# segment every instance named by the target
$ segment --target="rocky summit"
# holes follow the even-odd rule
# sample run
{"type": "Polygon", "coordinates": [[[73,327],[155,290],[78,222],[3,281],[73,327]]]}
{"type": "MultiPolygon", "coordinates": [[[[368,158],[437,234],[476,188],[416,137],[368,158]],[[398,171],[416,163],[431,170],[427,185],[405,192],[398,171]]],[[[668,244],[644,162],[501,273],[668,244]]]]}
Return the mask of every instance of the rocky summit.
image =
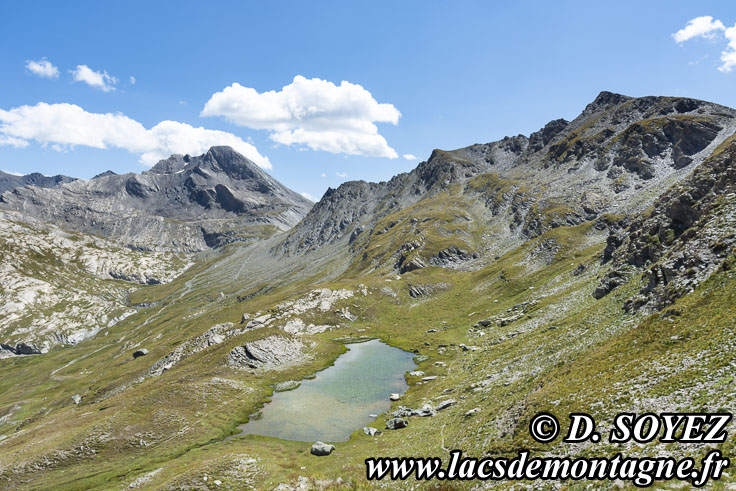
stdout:
{"type": "MultiPolygon", "coordinates": [[[[736,407],[733,370],[736,355],[736,110],[712,103],[679,97],[630,97],[603,91],[571,121],[555,119],[536,132],[452,150],[433,150],[415,169],[379,183],[353,181],[328,190],[314,206],[229,147],[214,147],[202,156],[174,155],[141,174],[104,173],[90,180],[13,181],[0,198],[0,487],[15,489],[80,488],[251,489],[369,488],[364,460],[375,457],[417,456],[449,458],[449,448],[473,457],[512,456],[523,449],[535,456],[654,456],[701,459],[713,448],[733,457],[734,442],[661,446],[659,442],[608,444],[538,443],[529,434],[530,420],[540,412],[555,414],[566,431],[569,413],[587,413],[596,419],[600,435],[609,435],[616,413],[729,413],[736,407]],[[386,411],[357,426],[348,442],[294,441],[240,433],[239,428],[285,390],[301,390],[345,352],[347,343],[378,339],[408,352],[417,366],[404,375],[404,386],[382,386],[386,411]]],[[[437,483],[410,479],[385,486],[423,488],[437,483]]],[[[314,409],[330,419],[330,411],[313,393],[314,409]]],[[[736,475],[728,470],[719,486],[733,486],[736,475]]],[[[594,482],[610,489],[631,483],[594,482]]],[[[475,483],[456,481],[461,490],[475,483]]],[[[551,483],[574,488],[583,483],[551,483]]]]}
{"type": "Polygon", "coordinates": [[[12,209],[47,222],[64,224],[67,229],[102,236],[135,248],[194,252],[236,241],[247,241],[291,228],[305,215],[312,203],[276,181],[252,162],[229,147],[213,147],[206,154],[196,157],[174,155],[141,174],[103,174],[89,180],[78,180],[52,188],[34,186],[18,187],[0,196],[0,208],[12,209]]]}

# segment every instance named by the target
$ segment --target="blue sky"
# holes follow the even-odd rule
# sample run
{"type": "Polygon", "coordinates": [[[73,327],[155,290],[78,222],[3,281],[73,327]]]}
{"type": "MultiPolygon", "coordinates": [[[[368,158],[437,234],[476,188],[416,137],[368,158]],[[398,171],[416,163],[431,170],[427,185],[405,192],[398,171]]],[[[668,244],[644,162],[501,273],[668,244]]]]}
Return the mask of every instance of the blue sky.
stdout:
{"type": "Polygon", "coordinates": [[[720,70],[736,18],[733,2],[506,2],[303,2],[48,2],[3,2],[0,6],[0,157],[0,170],[90,177],[102,171],[139,172],[159,156],[181,146],[192,148],[217,140],[234,141],[260,156],[272,175],[294,190],[319,198],[326,188],[350,179],[385,180],[398,173],[411,170],[435,148],[451,149],[536,130],[553,118],[573,118],[603,89],[635,96],[652,95],[690,96],[736,107],[736,71],[720,70]],[[695,26],[680,44],[673,38],[691,19],[712,15],[710,24],[695,26]]]}

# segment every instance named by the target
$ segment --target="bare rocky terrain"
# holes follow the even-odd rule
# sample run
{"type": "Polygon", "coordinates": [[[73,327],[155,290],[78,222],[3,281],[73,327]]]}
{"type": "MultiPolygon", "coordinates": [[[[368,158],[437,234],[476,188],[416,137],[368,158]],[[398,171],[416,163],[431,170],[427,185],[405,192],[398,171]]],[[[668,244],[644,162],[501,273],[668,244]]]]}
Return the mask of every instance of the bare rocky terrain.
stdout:
{"type": "Polygon", "coordinates": [[[311,206],[311,202],[277,182],[253,163],[228,147],[212,147],[208,153],[197,157],[173,155],[142,174],[104,175],[88,180],[77,180],[54,188],[18,187],[0,196],[1,207],[15,210],[48,222],[59,223],[68,229],[102,236],[136,248],[194,252],[236,241],[249,241],[292,227],[304,216],[311,206]]]}

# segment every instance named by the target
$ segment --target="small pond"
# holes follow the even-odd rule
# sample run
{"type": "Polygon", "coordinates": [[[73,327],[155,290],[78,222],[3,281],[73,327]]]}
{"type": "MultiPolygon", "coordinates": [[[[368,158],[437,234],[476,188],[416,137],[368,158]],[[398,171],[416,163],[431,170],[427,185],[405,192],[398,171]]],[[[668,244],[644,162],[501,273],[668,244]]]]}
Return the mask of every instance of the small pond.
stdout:
{"type": "Polygon", "coordinates": [[[408,387],[404,377],[405,373],[415,368],[413,354],[390,346],[377,340],[346,345],[349,351],[339,356],[333,365],[317,373],[315,378],[304,380],[297,389],[274,393],[271,402],[265,405],[260,416],[253,417],[249,422],[240,426],[240,435],[255,434],[297,441],[319,441],[332,442],[347,441],[352,432],[372,422],[377,415],[390,409],[390,393],[404,393],[408,387]]]}

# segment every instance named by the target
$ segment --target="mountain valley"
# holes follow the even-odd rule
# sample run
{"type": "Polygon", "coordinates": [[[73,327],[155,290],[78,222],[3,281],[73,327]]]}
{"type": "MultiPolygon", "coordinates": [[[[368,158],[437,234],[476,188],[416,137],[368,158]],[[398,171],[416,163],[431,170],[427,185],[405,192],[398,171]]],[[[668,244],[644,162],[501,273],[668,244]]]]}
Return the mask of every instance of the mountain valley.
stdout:
{"type": "MultiPolygon", "coordinates": [[[[529,436],[529,420],[540,411],[556,414],[566,429],[569,412],[593,414],[603,435],[618,412],[733,412],[736,404],[733,388],[736,346],[736,110],[705,101],[672,97],[631,97],[602,91],[573,121],[553,120],[537,132],[449,151],[436,149],[413,170],[383,182],[347,181],[312,204],[229,147],[213,147],[201,156],[174,155],[141,174],[108,174],[89,179],[54,178],[55,184],[0,178],[0,251],[0,487],[11,489],[362,489],[377,486],[364,478],[366,457],[447,456],[452,448],[473,456],[510,456],[525,448],[537,455],[661,455],[702,457],[709,447],[697,444],[540,444],[529,436]],[[310,444],[256,435],[236,436],[240,425],[255,417],[276,391],[291,388],[329,366],[346,350],[345,344],[373,339],[412,353],[418,368],[404,375],[409,388],[369,425],[377,431],[358,429],[324,458],[310,454],[310,444]],[[396,418],[407,424],[392,430],[396,418]]],[[[590,482],[524,482],[523,486],[589,490],[590,482]]],[[[411,480],[380,483],[387,487],[440,489],[436,483],[411,480]]],[[[595,482],[593,488],[633,487],[630,482],[595,482]]],[[[718,486],[734,486],[736,475],[729,469],[718,486]]],[[[733,436],[716,448],[733,456],[733,436]]],[[[454,487],[477,489],[478,483],[456,481],[454,487]]],[[[520,484],[488,481],[487,487],[514,487],[520,484]]]]}

